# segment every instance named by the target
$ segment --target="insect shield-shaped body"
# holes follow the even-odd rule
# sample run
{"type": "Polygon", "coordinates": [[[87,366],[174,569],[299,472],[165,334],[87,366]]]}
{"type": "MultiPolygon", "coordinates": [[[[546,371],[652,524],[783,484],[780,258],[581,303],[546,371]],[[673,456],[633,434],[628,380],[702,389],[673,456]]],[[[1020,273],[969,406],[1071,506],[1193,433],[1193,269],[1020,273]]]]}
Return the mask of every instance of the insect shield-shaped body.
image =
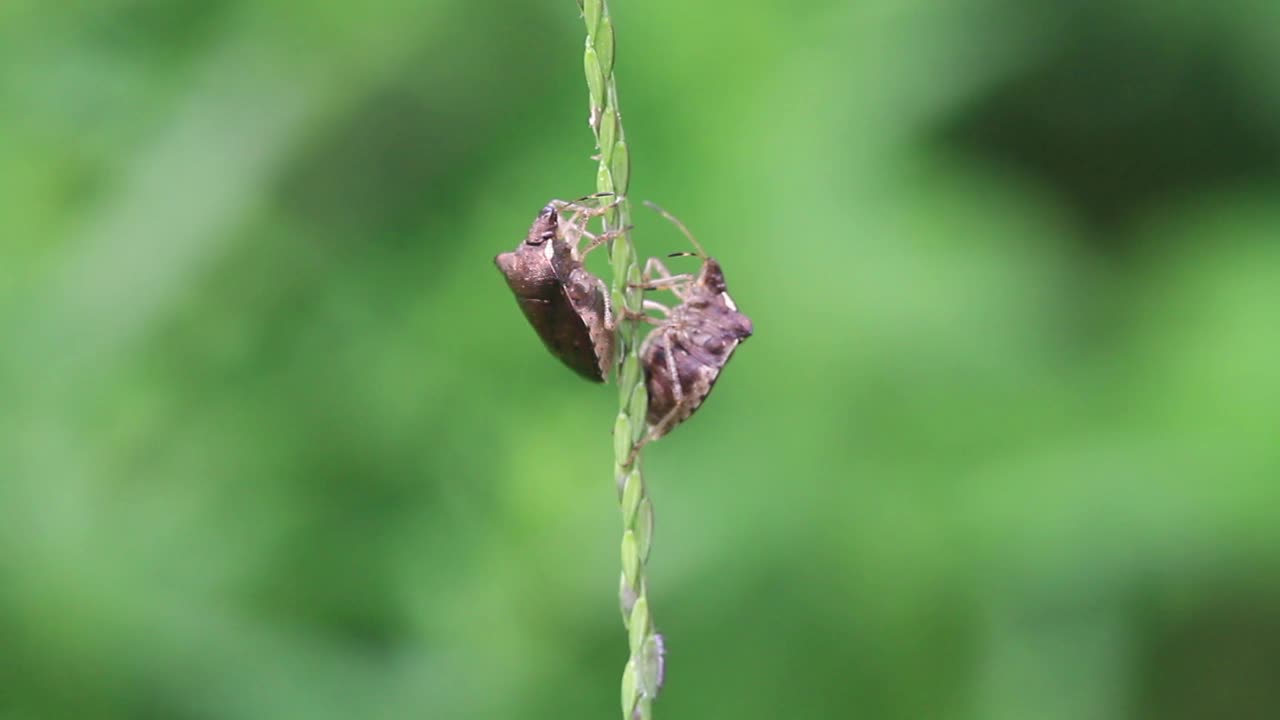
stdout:
{"type": "Polygon", "coordinates": [[[672,309],[647,299],[643,307],[660,312],[662,318],[645,317],[656,326],[641,345],[640,355],[645,374],[649,399],[647,414],[648,433],[638,446],[661,437],[690,416],[703,404],[738,345],[753,334],[752,321],[739,310],[728,293],[722,268],[716,260],[707,256],[683,224],[656,206],[646,203],[677,225],[698,249],[704,262],[696,275],[672,275],[658,259],[650,259],[645,265],[646,289],[670,289],[681,302],[672,309]]]}
{"type": "Polygon", "coordinates": [[[604,213],[609,206],[589,209],[554,199],[538,215],[525,239],[514,251],[500,254],[495,259],[525,316],[551,353],[580,375],[595,382],[603,382],[608,375],[614,359],[615,322],[607,289],[602,281],[582,267],[585,254],[617,234],[591,235],[586,226],[590,218],[604,213]],[[562,222],[560,211],[571,208],[574,212],[562,222]],[[580,252],[579,245],[585,237],[591,244],[580,252]]]}

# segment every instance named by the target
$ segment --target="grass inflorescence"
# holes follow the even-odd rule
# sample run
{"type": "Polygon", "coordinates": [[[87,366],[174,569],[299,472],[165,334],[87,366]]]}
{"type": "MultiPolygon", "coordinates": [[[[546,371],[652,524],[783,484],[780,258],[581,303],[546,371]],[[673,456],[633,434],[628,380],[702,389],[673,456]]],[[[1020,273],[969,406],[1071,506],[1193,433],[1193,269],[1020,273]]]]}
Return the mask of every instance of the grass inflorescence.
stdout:
{"type": "MultiPolygon", "coordinates": [[[[632,447],[646,433],[647,394],[638,353],[639,321],[635,319],[642,310],[642,290],[633,286],[641,281],[641,270],[629,231],[625,231],[610,244],[613,304],[620,316],[618,344],[622,359],[617,365],[619,409],[614,428],[615,470],[623,522],[621,553],[622,568],[619,595],[623,619],[628,632],[630,654],[622,678],[622,707],[625,720],[649,720],[652,702],[662,681],[664,650],[661,637],[655,632],[647,592],[646,566],[653,535],[653,510],[646,491],[639,453],[633,456],[632,447]]],[[[606,232],[630,227],[630,203],[625,199],[630,181],[630,155],[619,108],[614,69],[615,54],[614,27],[606,0],[582,0],[581,7],[587,31],[584,66],[590,102],[589,121],[598,149],[597,192],[615,194],[623,199],[603,218],[606,232]]]]}

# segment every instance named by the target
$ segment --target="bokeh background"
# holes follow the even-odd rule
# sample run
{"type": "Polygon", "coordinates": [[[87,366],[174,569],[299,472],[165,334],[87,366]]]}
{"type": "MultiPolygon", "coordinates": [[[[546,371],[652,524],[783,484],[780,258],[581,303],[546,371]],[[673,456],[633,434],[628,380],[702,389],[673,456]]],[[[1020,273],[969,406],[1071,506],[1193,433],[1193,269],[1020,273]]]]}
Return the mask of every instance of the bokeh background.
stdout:
{"type": "MultiPolygon", "coordinates": [[[[1119,0],[861,0],[854,2],[614,0],[621,102],[633,158],[633,198],[656,200],[683,218],[724,265],[735,297],[757,326],[698,415],[645,453],[658,522],[650,594],[670,655],[659,718],[1095,719],[1280,717],[1280,3],[1119,0]]],[[[610,457],[615,392],[580,380],[543,351],[491,262],[514,247],[545,200],[594,190],[579,16],[574,2],[207,0],[6,0],[0,17],[0,719],[615,718],[625,641],[616,605],[619,523],[610,457]]],[[[639,211],[635,241],[646,256],[687,247],[662,219],[639,211]]]]}

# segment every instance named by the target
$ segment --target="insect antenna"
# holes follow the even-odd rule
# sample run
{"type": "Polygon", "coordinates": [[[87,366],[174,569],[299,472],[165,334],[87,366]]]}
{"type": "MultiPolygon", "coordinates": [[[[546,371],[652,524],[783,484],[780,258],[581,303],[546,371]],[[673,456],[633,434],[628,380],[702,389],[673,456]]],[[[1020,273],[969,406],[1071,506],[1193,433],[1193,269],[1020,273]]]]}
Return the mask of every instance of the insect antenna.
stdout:
{"type": "Polygon", "coordinates": [[[678,228],[686,237],[697,250],[696,254],[687,252],[671,254],[669,257],[683,256],[696,256],[705,259],[707,258],[705,251],[688,228],[677,218],[661,207],[651,201],[645,200],[644,205],[658,213],[678,228]]]}
{"type": "Polygon", "coordinates": [[[604,191],[606,192],[597,192],[580,197],[568,202],[567,205],[571,207],[578,207],[581,202],[588,200],[593,200],[603,198],[614,197],[616,193],[604,191]]]}

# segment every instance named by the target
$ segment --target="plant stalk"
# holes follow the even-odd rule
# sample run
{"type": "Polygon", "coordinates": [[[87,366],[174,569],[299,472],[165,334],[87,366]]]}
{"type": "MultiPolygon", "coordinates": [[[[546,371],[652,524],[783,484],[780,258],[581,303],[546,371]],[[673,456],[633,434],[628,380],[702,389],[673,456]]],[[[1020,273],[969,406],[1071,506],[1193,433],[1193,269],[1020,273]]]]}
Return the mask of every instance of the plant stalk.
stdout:
{"type": "MultiPolygon", "coordinates": [[[[653,534],[653,513],[644,482],[639,452],[632,458],[632,448],[646,432],[647,396],[638,351],[642,290],[632,286],[641,282],[641,271],[629,230],[625,231],[610,243],[613,306],[619,319],[617,345],[622,356],[617,368],[619,410],[614,427],[615,471],[623,523],[621,550],[622,568],[619,593],[621,610],[629,641],[629,658],[623,671],[621,700],[624,720],[651,720],[651,703],[662,683],[664,650],[661,637],[655,632],[647,592],[646,567],[653,534]]],[[[590,103],[589,122],[598,148],[597,192],[617,194],[623,200],[604,217],[605,231],[630,227],[630,203],[626,198],[630,177],[630,155],[623,128],[614,73],[614,26],[606,0],[580,0],[587,32],[584,65],[590,103]]]]}

